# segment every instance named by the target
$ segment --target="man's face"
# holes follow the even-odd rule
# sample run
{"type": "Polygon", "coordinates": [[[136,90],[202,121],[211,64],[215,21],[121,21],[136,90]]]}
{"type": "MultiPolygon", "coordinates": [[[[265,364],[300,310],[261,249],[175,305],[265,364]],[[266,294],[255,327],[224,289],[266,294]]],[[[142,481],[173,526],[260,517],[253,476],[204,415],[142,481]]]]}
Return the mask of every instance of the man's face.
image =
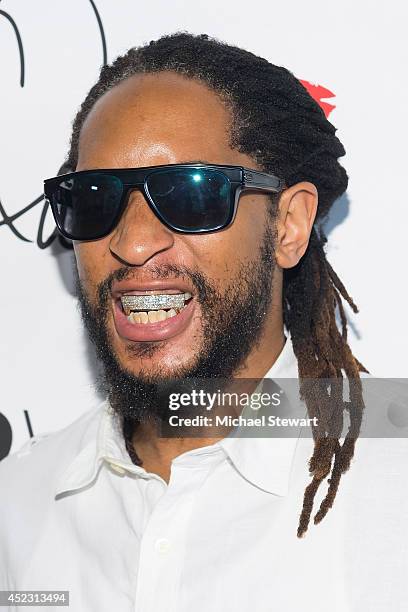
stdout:
{"type": "MultiPolygon", "coordinates": [[[[273,231],[269,213],[270,201],[266,195],[248,193],[241,196],[235,222],[225,230],[204,235],[186,235],[173,232],[164,226],[150,209],[140,191],[131,192],[129,202],[117,227],[103,239],[74,243],[79,279],[78,288],[84,319],[97,344],[104,345],[99,355],[103,358],[107,348],[117,367],[136,377],[168,377],[199,372],[203,375],[228,375],[237,370],[262,336],[271,304],[271,281],[274,264],[273,251],[273,231]],[[155,290],[160,293],[191,292],[192,298],[182,313],[158,323],[136,323],[133,333],[127,332],[119,296],[128,293],[147,293],[155,290]]],[[[80,139],[77,170],[136,167],[200,161],[217,164],[241,165],[257,168],[252,158],[229,147],[231,114],[217,96],[201,83],[169,72],[131,77],[104,95],[94,106],[83,126],[80,139]]]]}

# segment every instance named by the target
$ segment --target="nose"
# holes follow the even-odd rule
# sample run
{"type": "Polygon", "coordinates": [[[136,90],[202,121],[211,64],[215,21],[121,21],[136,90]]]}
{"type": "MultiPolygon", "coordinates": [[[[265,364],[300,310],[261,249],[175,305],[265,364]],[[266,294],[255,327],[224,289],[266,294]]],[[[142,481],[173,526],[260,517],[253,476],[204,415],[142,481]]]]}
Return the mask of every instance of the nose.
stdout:
{"type": "Polygon", "coordinates": [[[174,243],[174,235],[158,218],[151,209],[140,190],[133,190],[129,195],[128,202],[119,222],[112,234],[109,245],[111,253],[126,264],[142,266],[156,255],[171,248],[174,243]]]}

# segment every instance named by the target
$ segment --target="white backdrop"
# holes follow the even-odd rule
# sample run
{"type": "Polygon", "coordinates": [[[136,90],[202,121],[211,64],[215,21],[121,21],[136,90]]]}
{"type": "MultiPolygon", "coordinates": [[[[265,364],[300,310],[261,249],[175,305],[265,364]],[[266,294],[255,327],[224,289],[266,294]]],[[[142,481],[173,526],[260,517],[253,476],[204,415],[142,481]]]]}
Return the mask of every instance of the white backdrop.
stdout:
{"type": "MultiPolygon", "coordinates": [[[[97,13],[105,36],[108,62],[131,47],[178,30],[206,33],[245,48],[291,70],[299,78],[327,88],[336,96],[328,101],[336,106],[329,116],[348,152],[343,161],[351,178],[347,197],[338,202],[328,224],[330,261],[359,306],[361,314],[351,317],[350,343],[357,357],[377,376],[407,377],[406,269],[407,199],[405,191],[407,131],[405,125],[408,88],[406,74],[407,61],[406,28],[408,13],[406,2],[394,0],[383,2],[341,0],[335,4],[322,0],[298,1],[186,0],[94,0],[0,0],[0,204],[0,260],[1,264],[0,303],[0,457],[19,448],[28,437],[27,414],[34,433],[60,429],[99,401],[94,388],[94,357],[84,335],[72,292],[71,267],[73,254],[54,244],[41,250],[36,241],[43,205],[42,201],[12,221],[4,218],[16,215],[42,194],[42,178],[55,175],[67,152],[71,121],[85,94],[96,79],[105,54],[97,13]]],[[[50,213],[45,220],[43,239],[47,238],[54,228],[50,213]]]]}

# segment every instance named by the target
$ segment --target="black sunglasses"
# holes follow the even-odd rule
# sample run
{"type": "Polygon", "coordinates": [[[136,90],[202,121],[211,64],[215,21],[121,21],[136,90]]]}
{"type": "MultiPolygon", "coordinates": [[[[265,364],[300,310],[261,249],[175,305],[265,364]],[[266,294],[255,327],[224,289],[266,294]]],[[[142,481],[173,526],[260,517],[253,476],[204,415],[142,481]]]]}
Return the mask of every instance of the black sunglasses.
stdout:
{"type": "Polygon", "coordinates": [[[103,169],[79,171],[44,180],[44,197],[50,204],[57,228],[64,237],[73,240],[95,240],[108,235],[118,223],[127,203],[130,191],[136,188],[141,190],[154,213],[171,230],[184,233],[205,233],[224,229],[234,221],[240,194],[248,190],[279,193],[285,186],[284,181],[275,176],[239,166],[219,165],[196,164],[176,164],[124,169],[103,169]]]}

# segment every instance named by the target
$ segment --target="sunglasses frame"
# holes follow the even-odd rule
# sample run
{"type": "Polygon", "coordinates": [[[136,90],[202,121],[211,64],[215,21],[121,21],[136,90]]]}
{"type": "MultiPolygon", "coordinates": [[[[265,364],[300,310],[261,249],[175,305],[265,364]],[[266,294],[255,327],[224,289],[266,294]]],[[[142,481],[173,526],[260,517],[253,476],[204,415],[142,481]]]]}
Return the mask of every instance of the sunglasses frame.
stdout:
{"type": "Polygon", "coordinates": [[[171,230],[182,234],[204,234],[222,230],[232,224],[236,215],[239,198],[242,192],[253,190],[257,191],[279,193],[286,187],[284,180],[270,174],[240,166],[197,163],[189,163],[185,164],[170,164],[136,168],[102,169],[85,170],[63,174],[44,180],[44,195],[51,208],[56,225],[60,233],[67,239],[83,241],[100,239],[108,235],[117,225],[126,207],[131,191],[138,189],[142,192],[150,208],[163,224],[171,230]],[[147,181],[150,176],[157,172],[161,172],[167,169],[173,171],[186,169],[211,170],[220,172],[226,176],[230,185],[229,204],[229,212],[227,221],[211,229],[182,229],[168,222],[162,215],[149,192],[147,181]],[[68,233],[62,228],[56,209],[56,205],[53,201],[52,194],[61,181],[77,175],[100,174],[113,176],[122,182],[122,193],[115,216],[110,224],[109,229],[92,238],[78,238],[68,233]]]}

